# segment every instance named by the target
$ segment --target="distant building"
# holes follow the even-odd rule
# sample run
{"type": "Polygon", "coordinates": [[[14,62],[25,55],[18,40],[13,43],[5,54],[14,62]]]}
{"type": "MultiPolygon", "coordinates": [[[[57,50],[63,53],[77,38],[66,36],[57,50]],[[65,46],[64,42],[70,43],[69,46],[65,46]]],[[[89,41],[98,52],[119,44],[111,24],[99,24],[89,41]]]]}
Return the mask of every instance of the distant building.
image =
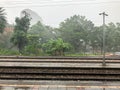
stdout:
{"type": "Polygon", "coordinates": [[[5,28],[4,29],[5,32],[13,32],[14,28],[14,25],[7,24],[5,28]]]}
{"type": "Polygon", "coordinates": [[[20,15],[22,18],[25,14],[25,12],[28,14],[30,19],[31,19],[30,24],[33,25],[37,23],[38,21],[42,22],[42,20],[40,16],[35,12],[29,9],[26,9],[22,10],[20,15]]]}

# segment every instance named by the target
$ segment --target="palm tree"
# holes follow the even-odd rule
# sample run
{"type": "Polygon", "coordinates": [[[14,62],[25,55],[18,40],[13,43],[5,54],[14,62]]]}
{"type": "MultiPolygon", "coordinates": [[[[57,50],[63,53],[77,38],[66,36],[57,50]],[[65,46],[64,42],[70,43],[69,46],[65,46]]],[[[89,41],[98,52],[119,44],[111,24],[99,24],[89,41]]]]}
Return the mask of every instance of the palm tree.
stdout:
{"type": "Polygon", "coordinates": [[[0,33],[3,33],[5,27],[7,22],[6,19],[5,15],[6,15],[4,12],[5,8],[4,10],[1,6],[0,8],[0,33]]]}

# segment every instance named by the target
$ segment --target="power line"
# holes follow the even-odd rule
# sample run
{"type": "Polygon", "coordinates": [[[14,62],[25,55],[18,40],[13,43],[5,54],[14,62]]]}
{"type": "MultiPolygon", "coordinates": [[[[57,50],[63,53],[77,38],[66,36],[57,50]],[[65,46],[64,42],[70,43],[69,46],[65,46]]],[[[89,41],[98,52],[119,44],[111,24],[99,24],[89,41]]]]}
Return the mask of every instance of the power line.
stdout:
{"type": "MultiPolygon", "coordinates": [[[[106,1],[102,1],[102,2],[99,1],[99,2],[97,2],[95,0],[89,0],[89,1],[88,0],[83,0],[83,1],[71,1],[71,0],[70,1],[68,0],[68,1],[56,1],[56,0],[54,1],[54,0],[48,1],[48,0],[44,0],[44,1],[31,2],[29,1],[29,2],[28,1],[26,2],[26,1],[13,1],[13,2],[11,1],[11,2],[7,1],[2,4],[5,4],[8,3],[8,4],[33,4],[33,3],[44,3],[45,4],[45,3],[51,3],[52,2],[52,3],[74,3],[77,2],[77,3],[94,3],[95,1],[96,3],[109,3],[109,2],[119,2],[119,1],[107,1],[107,2],[106,1]],[[86,2],[86,1],[88,1],[86,2]]],[[[2,3],[2,2],[1,2],[2,3]]]]}
{"type": "Polygon", "coordinates": [[[22,7],[29,7],[27,6],[34,7],[42,7],[55,6],[63,6],[66,5],[64,6],[77,5],[81,5],[79,4],[83,5],[94,4],[100,4],[113,3],[120,3],[120,1],[115,1],[101,2],[79,2],[75,1],[77,2],[73,1],[75,2],[71,1],[66,1],[66,3],[62,1],[58,2],[60,3],[54,2],[56,3],[47,3],[37,4],[33,4],[27,3],[17,4],[14,6],[15,5],[8,6],[4,6],[5,8],[9,8],[22,7]]]}

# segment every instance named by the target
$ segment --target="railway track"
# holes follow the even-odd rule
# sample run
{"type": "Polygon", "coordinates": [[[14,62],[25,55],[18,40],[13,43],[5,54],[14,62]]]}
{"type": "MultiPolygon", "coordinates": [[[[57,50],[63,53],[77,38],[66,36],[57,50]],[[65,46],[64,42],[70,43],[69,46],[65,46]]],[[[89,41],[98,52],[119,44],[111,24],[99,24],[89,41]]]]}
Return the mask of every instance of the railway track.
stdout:
{"type": "Polygon", "coordinates": [[[38,58],[22,57],[9,57],[3,58],[5,57],[0,57],[0,79],[3,80],[67,80],[67,81],[71,80],[78,81],[78,80],[82,81],[86,80],[91,81],[120,81],[120,67],[114,67],[110,65],[112,64],[120,66],[120,62],[119,58],[107,58],[106,60],[107,64],[111,64],[108,66],[108,65],[103,67],[102,64],[102,59],[97,57],[96,59],[95,57],[89,58],[73,58],[68,57],[64,58],[56,57],[49,58],[41,57],[43,58],[37,57],[38,58]],[[98,64],[98,65],[96,68],[95,65],[98,64]],[[90,66],[90,67],[86,65],[89,64],[90,66]],[[77,67],[75,66],[78,65],[77,67]],[[42,65],[44,66],[41,66],[42,65]],[[68,65],[70,66],[67,66],[68,65]]]}
{"type": "MultiPolygon", "coordinates": [[[[0,59],[62,59],[60,60],[65,59],[67,60],[72,59],[77,60],[75,59],[86,60],[84,59],[91,60],[97,60],[95,59],[100,60],[102,60],[103,58],[103,56],[84,56],[78,57],[64,56],[66,57],[62,56],[0,56],[0,59]]],[[[120,56],[106,56],[106,58],[104,59],[108,60],[120,60],[120,56]]]]}

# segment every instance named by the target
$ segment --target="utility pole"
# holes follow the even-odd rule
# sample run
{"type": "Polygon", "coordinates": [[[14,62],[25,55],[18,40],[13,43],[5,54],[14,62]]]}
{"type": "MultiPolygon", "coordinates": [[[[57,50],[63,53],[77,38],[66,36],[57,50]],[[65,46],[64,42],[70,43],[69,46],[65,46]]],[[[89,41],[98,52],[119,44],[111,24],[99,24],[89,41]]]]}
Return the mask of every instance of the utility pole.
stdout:
{"type": "Polygon", "coordinates": [[[104,11],[103,13],[98,14],[101,15],[103,15],[103,66],[106,66],[105,57],[106,50],[105,43],[105,35],[106,37],[105,32],[105,16],[108,16],[108,13],[107,15],[104,11]]]}

